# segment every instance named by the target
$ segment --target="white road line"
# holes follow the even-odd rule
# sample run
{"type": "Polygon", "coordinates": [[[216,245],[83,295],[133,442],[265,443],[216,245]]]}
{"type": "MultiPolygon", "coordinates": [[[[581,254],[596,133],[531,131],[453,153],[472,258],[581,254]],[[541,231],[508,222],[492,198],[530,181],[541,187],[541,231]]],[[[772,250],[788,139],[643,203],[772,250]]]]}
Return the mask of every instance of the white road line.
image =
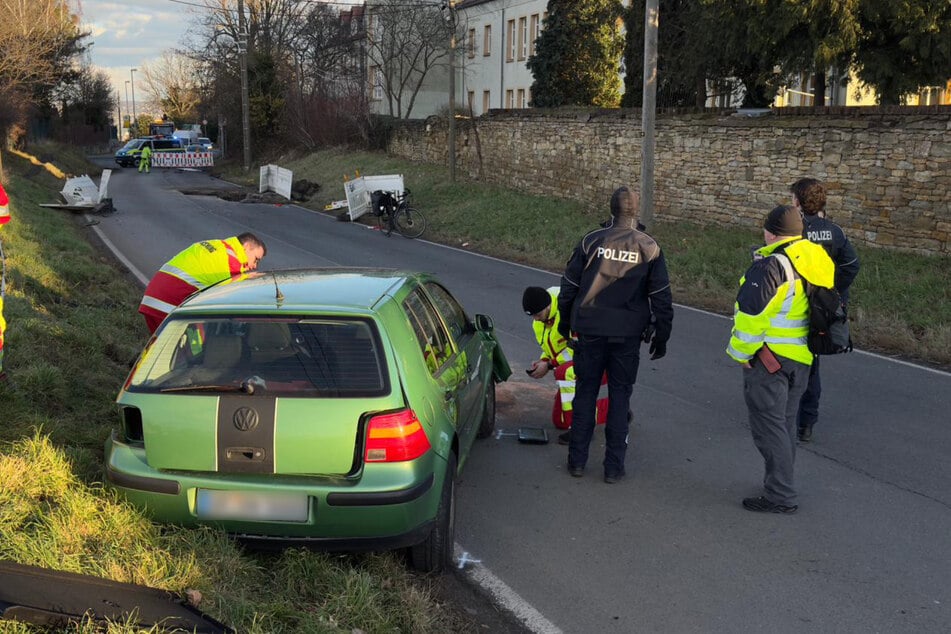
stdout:
{"type": "Polygon", "coordinates": [[[99,237],[107,247],[120,261],[140,282],[143,287],[148,285],[149,279],[140,271],[123,254],[104,234],[97,224],[92,224],[95,220],[87,214],[84,217],[91,228],[99,237]]]}
{"type": "Polygon", "coordinates": [[[464,576],[489,594],[491,599],[496,605],[509,612],[532,632],[536,634],[562,634],[562,630],[552,623],[523,599],[512,589],[467,552],[459,544],[455,542],[455,560],[458,562],[464,576]]]}

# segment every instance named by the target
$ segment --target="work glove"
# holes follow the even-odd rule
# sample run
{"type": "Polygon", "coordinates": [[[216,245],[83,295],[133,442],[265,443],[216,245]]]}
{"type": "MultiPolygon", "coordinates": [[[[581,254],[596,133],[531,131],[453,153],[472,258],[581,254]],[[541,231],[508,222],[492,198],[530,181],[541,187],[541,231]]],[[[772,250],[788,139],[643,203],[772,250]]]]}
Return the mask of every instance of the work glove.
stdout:
{"type": "Polygon", "coordinates": [[[656,334],[651,341],[649,351],[651,360],[656,360],[665,356],[667,349],[667,340],[659,340],[656,334]]]}

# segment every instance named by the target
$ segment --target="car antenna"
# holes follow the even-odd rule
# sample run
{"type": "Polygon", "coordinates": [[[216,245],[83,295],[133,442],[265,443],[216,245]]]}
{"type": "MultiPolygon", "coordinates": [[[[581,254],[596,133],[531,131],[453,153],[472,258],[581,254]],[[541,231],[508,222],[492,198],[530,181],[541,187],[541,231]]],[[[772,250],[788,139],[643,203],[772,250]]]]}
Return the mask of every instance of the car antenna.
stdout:
{"type": "Polygon", "coordinates": [[[284,296],[277,283],[276,275],[272,271],[272,278],[274,282],[276,294],[275,297],[277,303],[280,304],[284,301],[284,296]]]}

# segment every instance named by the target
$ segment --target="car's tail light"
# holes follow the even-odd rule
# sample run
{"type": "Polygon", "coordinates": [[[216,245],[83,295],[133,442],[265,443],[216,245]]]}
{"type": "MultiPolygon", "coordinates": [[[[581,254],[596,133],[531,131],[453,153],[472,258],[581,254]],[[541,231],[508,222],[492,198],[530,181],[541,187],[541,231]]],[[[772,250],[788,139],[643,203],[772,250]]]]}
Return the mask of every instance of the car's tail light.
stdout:
{"type": "Polygon", "coordinates": [[[420,421],[410,408],[398,412],[378,415],[370,419],[367,425],[366,446],[364,458],[366,462],[396,462],[416,459],[428,451],[431,446],[420,421]]]}
{"type": "Polygon", "coordinates": [[[123,406],[120,409],[120,430],[122,440],[128,443],[144,443],[144,436],[141,412],[137,407],[123,406]]]}

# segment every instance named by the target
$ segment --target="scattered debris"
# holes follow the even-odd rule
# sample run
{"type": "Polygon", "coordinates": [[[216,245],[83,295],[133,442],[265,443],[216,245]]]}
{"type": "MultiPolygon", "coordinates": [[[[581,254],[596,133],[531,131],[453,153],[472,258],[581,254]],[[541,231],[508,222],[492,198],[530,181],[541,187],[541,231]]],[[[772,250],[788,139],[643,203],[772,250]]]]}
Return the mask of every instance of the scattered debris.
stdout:
{"type": "Polygon", "coordinates": [[[321,188],[320,184],[304,179],[299,179],[293,183],[291,190],[291,200],[303,202],[309,201],[321,188]]]}
{"type": "Polygon", "coordinates": [[[99,186],[87,175],[67,179],[60,193],[61,198],[63,202],[55,203],[41,203],[39,206],[66,210],[78,213],[89,213],[106,214],[113,213],[115,209],[112,203],[112,199],[108,197],[108,184],[111,174],[111,170],[105,169],[102,174],[99,186]]]}
{"type": "Polygon", "coordinates": [[[118,622],[133,624],[145,629],[154,628],[158,631],[186,631],[201,634],[233,634],[234,630],[203,613],[173,593],[165,590],[127,583],[121,583],[97,577],[0,561],[0,621],[6,620],[57,628],[82,623],[86,618],[102,625],[118,622]]]}

